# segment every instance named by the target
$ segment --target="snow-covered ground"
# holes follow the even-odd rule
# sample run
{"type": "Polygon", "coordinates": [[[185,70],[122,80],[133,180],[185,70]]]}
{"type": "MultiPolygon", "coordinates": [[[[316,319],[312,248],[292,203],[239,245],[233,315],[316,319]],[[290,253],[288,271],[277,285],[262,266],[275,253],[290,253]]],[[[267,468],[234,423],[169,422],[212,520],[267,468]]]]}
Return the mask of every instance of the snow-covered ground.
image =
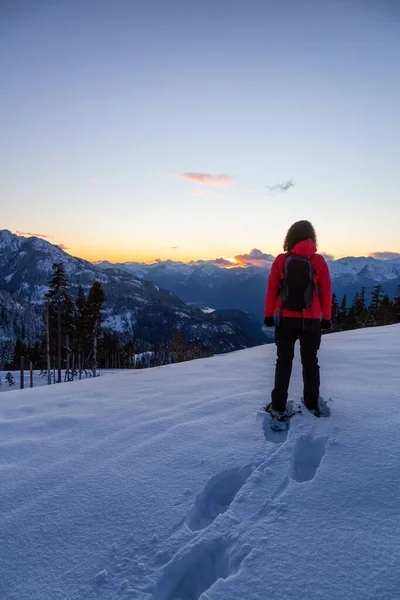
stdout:
{"type": "MultiPolygon", "coordinates": [[[[10,370],[12,371],[7,370],[0,370],[0,392],[20,390],[20,371],[10,370]],[[9,371],[12,375],[15,383],[11,386],[7,383],[6,376],[9,371]]],[[[47,385],[47,374],[42,375],[40,370],[33,370],[33,387],[35,388],[47,385]]],[[[24,370],[24,387],[25,389],[30,387],[30,374],[29,370],[24,370]]],[[[82,380],[92,376],[90,371],[83,371],[81,375],[82,380]]],[[[103,375],[111,373],[115,373],[115,370],[100,370],[99,373],[103,375]]],[[[63,369],[62,374],[62,382],[64,384],[65,372],[63,369]]],[[[52,371],[52,381],[54,381],[54,374],[52,371]]],[[[56,377],[57,379],[57,372],[56,377]]]]}
{"type": "MultiPolygon", "coordinates": [[[[325,336],[321,348],[322,394],[331,410],[331,417],[318,419],[307,413],[293,417],[288,434],[270,432],[267,418],[258,409],[267,400],[272,383],[275,357],[272,344],[193,362],[71,383],[3,394],[0,399],[0,596],[1,600],[322,600],[394,600],[400,597],[400,325],[325,336]]],[[[291,398],[297,400],[301,394],[299,363],[292,374],[291,398]]]]}

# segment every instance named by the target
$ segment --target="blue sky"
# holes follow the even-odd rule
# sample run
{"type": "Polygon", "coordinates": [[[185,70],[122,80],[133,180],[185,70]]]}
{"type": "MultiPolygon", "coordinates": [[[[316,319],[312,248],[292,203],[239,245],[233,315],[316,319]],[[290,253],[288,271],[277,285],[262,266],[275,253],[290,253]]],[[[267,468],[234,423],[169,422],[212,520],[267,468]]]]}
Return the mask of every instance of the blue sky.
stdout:
{"type": "Polygon", "coordinates": [[[151,260],[158,257],[188,260],[240,254],[256,247],[273,254],[279,251],[287,228],[297,219],[308,218],[316,225],[321,250],[338,256],[383,251],[400,252],[399,232],[398,163],[400,152],[400,4],[395,0],[251,0],[247,1],[75,0],[18,0],[0,5],[0,53],[2,64],[2,90],[0,108],[2,116],[1,167],[2,228],[45,235],[53,242],[64,244],[72,254],[95,260],[151,260]],[[293,179],[295,185],[284,191],[267,189],[293,179]]]}

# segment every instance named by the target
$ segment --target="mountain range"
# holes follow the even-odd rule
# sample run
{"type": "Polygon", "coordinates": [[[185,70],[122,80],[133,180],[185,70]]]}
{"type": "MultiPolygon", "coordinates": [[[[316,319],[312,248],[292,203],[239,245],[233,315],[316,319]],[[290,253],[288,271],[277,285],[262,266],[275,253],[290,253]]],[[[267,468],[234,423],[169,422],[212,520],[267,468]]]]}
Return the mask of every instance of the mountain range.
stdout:
{"type": "MultiPolygon", "coordinates": [[[[71,256],[59,247],[37,237],[21,237],[3,229],[0,233],[0,339],[14,340],[19,338],[32,343],[39,337],[43,329],[43,301],[54,262],[62,262],[74,296],[80,284],[87,290],[96,279],[101,282],[106,295],[104,326],[118,335],[123,342],[135,336],[155,339],[163,332],[179,329],[190,342],[195,340],[219,353],[272,341],[271,334],[261,330],[265,292],[273,257],[267,254],[262,266],[254,266],[225,268],[216,261],[202,261],[185,263],[169,260],[149,264],[134,262],[112,264],[106,261],[95,263],[71,256]]],[[[364,286],[368,295],[376,283],[380,283],[388,295],[393,295],[400,284],[400,258],[381,260],[371,257],[347,257],[335,261],[328,258],[333,287],[339,299],[346,293],[349,301],[364,286]]]]}
{"type": "Polygon", "coordinates": [[[31,343],[37,340],[43,329],[43,306],[44,296],[48,288],[47,284],[52,275],[52,264],[63,262],[72,295],[76,295],[79,284],[87,291],[94,281],[100,281],[106,296],[104,316],[104,327],[118,334],[122,341],[127,341],[133,337],[154,340],[175,330],[180,330],[188,341],[196,342],[209,347],[216,353],[226,352],[267,342],[268,338],[253,315],[242,311],[230,310],[207,312],[185,303],[170,290],[163,289],[157,284],[134,275],[126,269],[101,266],[71,256],[59,247],[37,237],[20,237],[6,230],[1,230],[0,238],[0,339],[7,340],[20,338],[31,343]]]}
{"type": "MultiPolygon", "coordinates": [[[[263,266],[234,267],[224,268],[212,261],[203,261],[188,263],[177,262],[170,260],[147,264],[135,262],[112,264],[106,261],[97,263],[99,267],[106,269],[112,267],[152,281],[178,295],[183,301],[201,308],[208,307],[216,309],[236,309],[251,312],[262,322],[265,293],[272,260],[263,261],[263,266]]],[[[356,293],[365,287],[367,299],[375,284],[380,283],[389,296],[393,296],[400,283],[400,258],[382,260],[371,257],[347,257],[336,260],[328,259],[333,289],[339,300],[345,295],[350,302],[356,293]]]]}

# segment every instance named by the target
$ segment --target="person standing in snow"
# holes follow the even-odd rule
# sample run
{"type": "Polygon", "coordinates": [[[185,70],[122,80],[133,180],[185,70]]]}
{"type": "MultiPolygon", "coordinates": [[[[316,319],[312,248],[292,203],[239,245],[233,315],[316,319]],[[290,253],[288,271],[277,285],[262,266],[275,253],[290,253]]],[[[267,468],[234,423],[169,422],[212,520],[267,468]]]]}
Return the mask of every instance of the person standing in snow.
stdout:
{"type": "Polygon", "coordinates": [[[278,255],[271,268],[265,301],[264,322],[267,327],[275,327],[275,338],[277,349],[277,358],[274,389],[271,394],[271,401],[265,409],[271,414],[273,429],[287,429],[286,405],[294,355],[295,342],[299,339],[303,372],[304,394],[304,403],[307,409],[320,416],[318,402],[319,398],[320,378],[318,359],[317,355],[321,341],[321,329],[331,329],[332,294],[329,268],[323,256],[317,253],[317,239],[315,229],[309,221],[303,220],[293,224],[288,231],[283,246],[285,253],[278,255]]]}

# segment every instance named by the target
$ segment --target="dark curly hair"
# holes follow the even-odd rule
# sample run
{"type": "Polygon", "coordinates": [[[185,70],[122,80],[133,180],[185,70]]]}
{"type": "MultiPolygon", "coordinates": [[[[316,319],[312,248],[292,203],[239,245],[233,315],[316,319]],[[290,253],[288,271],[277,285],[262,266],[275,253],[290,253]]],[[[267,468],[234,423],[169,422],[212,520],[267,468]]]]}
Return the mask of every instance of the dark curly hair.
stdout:
{"type": "Polygon", "coordinates": [[[289,228],[284,241],[283,248],[285,252],[290,252],[296,244],[307,239],[311,239],[317,247],[317,238],[315,230],[313,226],[309,221],[305,220],[300,221],[296,222],[289,228]]]}

